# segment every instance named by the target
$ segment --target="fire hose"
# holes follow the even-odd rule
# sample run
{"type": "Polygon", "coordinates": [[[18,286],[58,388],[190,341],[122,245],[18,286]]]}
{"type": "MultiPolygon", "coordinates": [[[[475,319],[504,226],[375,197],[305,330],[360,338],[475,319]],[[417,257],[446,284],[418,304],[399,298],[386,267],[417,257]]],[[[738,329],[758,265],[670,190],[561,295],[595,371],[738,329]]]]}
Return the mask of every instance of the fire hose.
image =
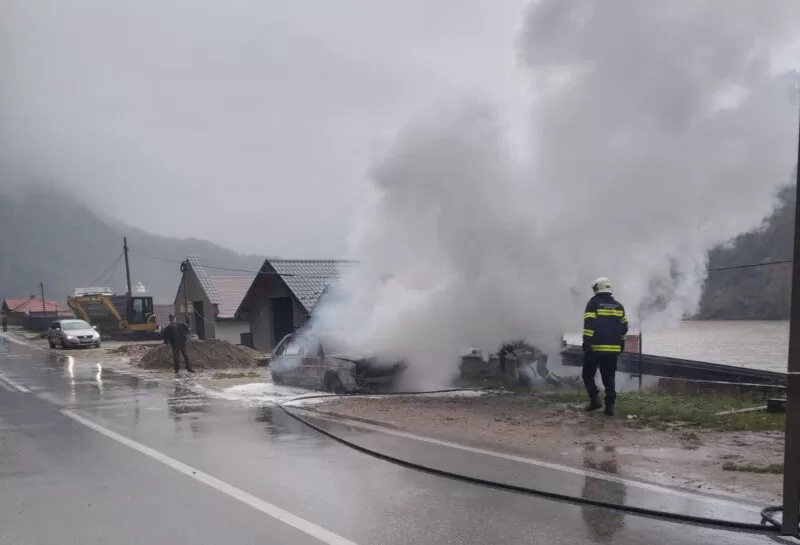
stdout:
{"type": "MultiPolygon", "coordinates": [[[[724,520],[701,516],[673,513],[640,507],[578,497],[560,493],[499,482],[444,470],[399,458],[367,448],[329,431],[288,409],[286,405],[294,402],[315,399],[339,397],[355,397],[368,394],[322,394],[299,397],[276,405],[288,416],[320,434],[340,444],[361,453],[383,461],[409,469],[452,480],[489,488],[566,503],[606,509],[651,519],[705,527],[751,533],[776,535],[780,532],[781,526],[773,514],[780,511],[780,507],[767,507],[761,511],[761,524],[724,520]]],[[[462,392],[470,389],[455,388],[450,389],[416,392],[399,392],[383,393],[379,395],[418,395],[462,392]]],[[[471,390],[486,390],[480,388],[471,390]]]]}

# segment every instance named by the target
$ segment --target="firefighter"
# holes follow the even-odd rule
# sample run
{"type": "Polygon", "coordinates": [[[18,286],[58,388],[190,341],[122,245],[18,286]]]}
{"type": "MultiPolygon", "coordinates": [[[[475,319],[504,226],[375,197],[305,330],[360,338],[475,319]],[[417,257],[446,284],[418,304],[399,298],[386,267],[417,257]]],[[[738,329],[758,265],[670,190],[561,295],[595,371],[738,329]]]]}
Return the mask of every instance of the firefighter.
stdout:
{"type": "Polygon", "coordinates": [[[606,394],[605,399],[605,415],[614,416],[614,406],[616,397],[615,384],[615,376],[617,368],[617,357],[624,349],[625,339],[628,329],[628,322],[623,305],[616,301],[612,295],[612,284],[608,278],[600,277],[591,285],[594,295],[586,305],[584,316],[583,337],[583,351],[584,355],[582,376],[590,401],[586,411],[594,411],[602,407],[599,397],[599,391],[595,381],[596,374],[599,368],[606,394]]]}

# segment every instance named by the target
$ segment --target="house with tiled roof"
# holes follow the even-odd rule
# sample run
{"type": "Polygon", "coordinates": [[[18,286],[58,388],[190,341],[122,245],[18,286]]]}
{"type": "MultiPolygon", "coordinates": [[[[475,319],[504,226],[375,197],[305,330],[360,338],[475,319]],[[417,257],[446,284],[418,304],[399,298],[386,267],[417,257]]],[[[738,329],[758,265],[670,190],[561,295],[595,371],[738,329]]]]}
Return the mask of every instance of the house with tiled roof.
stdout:
{"type": "Polygon", "coordinates": [[[183,275],[176,294],[173,307],[176,318],[181,321],[188,319],[192,331],[202,339],[219,339],[240,345],[243,341],[243,334],[247,339],[250,328],[249,320],[237,319],[235,313],[253,281],[255,274],[241,274],[225,276],[212,276],[196,256],[188,256],[182,267],[183,275]]]}
{"type": "Polygon", "coordinates": [[[267,259],[249,287],[236,312],[236,316],[249,322],[253,345],[257,350],[271,350],[286,335],[295,331],[304,325],[328,287],[339,280],[343,272],[354,265],[353,261],[339,260],[305,260],[267,259]]]}
{"type": "Polygon", "coordinates": [[[9,298],[4,299],[0,308],[0,313],[5,315],[10,325],[28,326],[32,317],[49,318],[61,318],[74,316],[73,312],[67,307],[54,300],[43,300],[34,296],[27,297],[9,298]]]}

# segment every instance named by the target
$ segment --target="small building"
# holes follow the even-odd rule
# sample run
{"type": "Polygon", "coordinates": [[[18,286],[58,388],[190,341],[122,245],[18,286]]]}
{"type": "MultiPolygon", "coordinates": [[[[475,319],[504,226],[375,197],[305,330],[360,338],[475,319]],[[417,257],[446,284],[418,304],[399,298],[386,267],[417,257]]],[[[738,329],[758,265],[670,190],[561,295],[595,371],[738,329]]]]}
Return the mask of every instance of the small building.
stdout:
{"type": "Polygon", "coordinates": [[[156,317],[156,322],[159,327],[166,327],[169,323],[169,316],[175,313],[175,309],[173,304],[154,304],[154,314],[156,317]]]}
{"type": "Polygon", "coordinates": [[[242,276],[210,276],[197,257],[189,256],[185,262],[185,270],[174,301],[173,312],[177,319],[184,320],[188,317],[191,329],[201,339],[220,339],[239,345],[242,341],[242,334],[246,336],[250,329],[249,320],[235,318],[235,313],[252,282],[254,275],[242,276]]]}
{"type": "Polygon", "coordinates": [[[238,318],[249,321],[253,347],[258,350],[270,351],[284,336],[297,330],[305,324],[317,303],[330,284],[338,281],[343,271],[355,262],[342,260],[299,260],[267,259],[250,285],[235,314],[238,318]]]}
{"type": "Polygon", "coordinates": [[[41,329],[41,324],[46,324],[45,327],[49,326],[49,322],[61,318],[66,318],[73,317],[74,313],[68,308],[53,300],[47,300],[43,301],[34,296],[29,297],[11,298],[4,299],[0,309],[1,313],[7,317],[8,324],[36,329],[41,329]]]}

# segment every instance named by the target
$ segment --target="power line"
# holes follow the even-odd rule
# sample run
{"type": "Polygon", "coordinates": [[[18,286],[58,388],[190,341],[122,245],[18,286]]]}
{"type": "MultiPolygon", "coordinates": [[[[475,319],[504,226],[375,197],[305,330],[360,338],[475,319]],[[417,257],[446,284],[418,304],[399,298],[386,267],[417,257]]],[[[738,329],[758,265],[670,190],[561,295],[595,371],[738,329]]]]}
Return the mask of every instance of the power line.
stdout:
{"type": "MultiPolygon", "coordinates": [[[[331,278],[327,275],[320,275],[298,274],[288,273],[284,274],[270,271],[256,271],[252,270],[208,265],[202,265],[207,269],[245,273],[252,275],[272,275],[286,277],[319,278],[331,278]]],[[[712,272],[743,269],[784,264],[790,264],[794,261],[791,259],[783,259],[781,260],[769,261],[758,263],[754,263],[723,267],[708,268],[706,272],[712,272]]],[[[182,264],[184,261],[160,257],[151,255],[138,251],[138,254],[150,259],[165,262],[177,264],[182,264]]]]}
{"type": "MultiPolygon", "coordinates": [[[[298,274],[294,273],[281,273],[270,271],[259,270],[259,271],[202,264],[205,269],[244,273],[256,276],[262,275],[286,277],[331,279],[331,275],[298,274]]],[[[155,256],[139,251],[130,250],[131,252],[153,260],[182,265],[183,261],[155,256]]]]}
{"type": "Polygon", "coordinates": [[[102,286],[108,285],[111,281],[119,268],[123,260],[118,259],[114,265],[112,270],[106,275],[100,284],[102,286]]]}
{"type": "Polygon", "coordinates": [[[112,268],[119,263],[123,256],[123,253],[120,254],[95,280],[90,283],[90,286],[94,286],[102,279],[103,279],[112,268]]]}
{"type": "Polygon", "coordinates": [[[730,270],[734,270],[759,267],[766,266],[770,266],[784,264],[790,264],[794,261],[791,259],[781,259],[783,260],[769,261],[758,263],[745,264],[725,267],[709,268],[707,272],[725,271],[730,270]]]}

